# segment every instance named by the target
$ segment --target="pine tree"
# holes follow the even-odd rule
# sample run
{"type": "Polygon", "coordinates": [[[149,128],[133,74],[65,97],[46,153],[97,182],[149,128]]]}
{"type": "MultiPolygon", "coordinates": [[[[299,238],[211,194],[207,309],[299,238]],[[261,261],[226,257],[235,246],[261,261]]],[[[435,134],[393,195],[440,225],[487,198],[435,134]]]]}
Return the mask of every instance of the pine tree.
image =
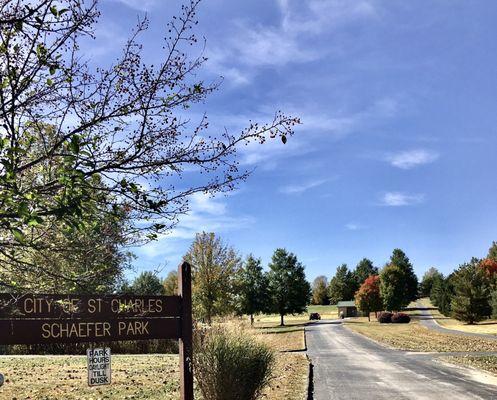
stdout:
{"type": "Polygon", "coordinates": [[[270,270],[268,274],[269,282],[269,289],[271,301],[271,309],[280,315],[281,323],[282,327],[284,324],[284,316],[288,314],[303,313],[310,301],[311,293],[310,285],[306,279],[303,265],[299,262],[294,254],[280,248],[275,251],[272,257],[272,261],[269,265],[270,270]]]}
{"type": "Polygon", "coordinates": [[[488,283],[483,271],[479,267],[479,260],[473,258],[471,262],[461,265],[455,272],[452,279],[455,294],[452,300],[451,305],[452,314],[455,319],[471,324],[478,322],[492,314],[490,303],[490,293],[488,283]]]}
{"type": "Polygon", "coordinates": [[[396,265],[402,271],[404,275],[403,282],[405,293],[405,300],[408,304],[412,301],[416,300],[418,296],[418,280],[416,276],[412,265],[409,259],[404,252],[400,249],[394,249],[394,250],[390,259],[390,264],[396,265]]]}
{"type": "Polygon", "coordinates": [[[336,304],[340,301],[345,300],[350,300],[354,298],[354,295],[358,288],[357,282],[352,272],[348,270],[347,264],[343,264],[338,267],[335,276],[332,278],[328,287],[328,295],[330,304],[336,304]]]}
{"type": "Polygon", "coordinates": [[[251,327],[254,321],[254,315],[266,311],[268,307],[269,297],[269,285],[267,276],[264,274],[260,259],[256,259],[251,255],[249,255],[246,260],[239,274],[239,312],[250,316],[251,327]]]}
{"type": "Polygon", "coordinates": [[[487,258],[489,258],[495,261],[497,261],[497,242],[493,241],[488,253],[487,258]]]}
{"type": "Polygon", "coordinates": [[[359,288],[369,276],[378,275],[378,268],[373,265],[372,261],[364,257],[357,265],[353,273],[359,288]]]}
{"type": "Polygon", "coordinates": [[[424,275],[420,284],[420,293],[422,297],[429,297],[434,283],[435,279],[442,276],[440,272],[436,269],[436,268],[432,267],[427,271],[426,271],[424,275]]]}

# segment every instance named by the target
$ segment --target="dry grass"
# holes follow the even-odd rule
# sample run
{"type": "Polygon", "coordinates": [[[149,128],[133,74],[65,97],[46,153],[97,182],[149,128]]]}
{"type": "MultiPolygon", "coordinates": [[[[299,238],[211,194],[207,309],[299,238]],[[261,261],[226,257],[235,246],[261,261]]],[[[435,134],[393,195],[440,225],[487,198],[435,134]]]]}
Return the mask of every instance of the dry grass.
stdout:
{"type": "MultiPolygon", "coordinates": [[[[464,322],[458,321],[452,318],[447,317],[442,314],[437,310],[429,310],[438,323],[442,326],[449,329],[459,330],[465,332],[487,334],[497,335],[497,320],[491,320],[491,319],[483,321],[477,324],[471,325],[465,324],[464,322]]],[[[428,298],[420,299],[420,303],[427,307],[433,307],[433,306],[428,298]]]]}
{"type": "Polygon", "coordinates": [[[51,399],[71,400],[82,399],[152,399],[163,400],[179,398],[179,374],[178,357],[174,355],[158,355],[128,356],[114,355],[112,359],[112,385],[103,387],[87,387],[86,357],[82,356],[24,357],[0,357],[0,371],[6,376],[6,382],[0,390],[0,399],[51,399]]]}
{"type": "MultiPolygon", "coordinates": [[[[8,379],[0,391],[0,399],[24,399],[57,400],[96,399],[123,400],[127,399],[144,400],[166,400],[179,398],[179,368],[177,355],[143,355],[135,356],[113,355],[112,360],[112,385],[98,388],[87,387],[86,357],[82,356],[0,357],[0,371],[8,379]]],[[[245,329],[277,351],[274,378],[264,392],[264,399],[277,400],[303,400],[307,391],[308,362],[304,353],[287,353],[287,351],[304,350],[304,336],[303,325],[293,325],[286,327],[279,327],[274,324],[265,323],[265,328],[245,329]]],[[[201,399],[200,393],[196,393],[196,398],[201,399]]]]}
{"type": "Polygon", "coordinates": [[[273,400],[302,400],[307,398],[307,382],[309,362],[304,354],[298,353],[278,353],[276,360],[275,377],[267,388],[263,391],[263,398],[273,400]]]}
{"type": "Polygon", "coordinates": [[[347,327],[370,338],[393,348],[411,351],[432,351],[439,352],[462,351],[497,351],[497,340],[467,337],[459,335],[445,334],[430,330],[420,325],[414,318],[410,324],[380,324],[375,321],[368,322],[366,318],[357,318],[346,322],[347,327]]]}

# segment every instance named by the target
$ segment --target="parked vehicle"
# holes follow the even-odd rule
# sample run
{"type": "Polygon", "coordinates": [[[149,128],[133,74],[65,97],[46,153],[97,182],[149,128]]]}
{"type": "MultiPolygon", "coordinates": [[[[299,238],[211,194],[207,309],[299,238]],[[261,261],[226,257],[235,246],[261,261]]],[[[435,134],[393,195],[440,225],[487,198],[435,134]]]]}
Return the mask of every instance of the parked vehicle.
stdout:
{"type": "Polygon", "coordinates": [[[320,320],[321,318],[320,314],[318,313],[311,313],[309,317],[309,320],[320,320]]]}

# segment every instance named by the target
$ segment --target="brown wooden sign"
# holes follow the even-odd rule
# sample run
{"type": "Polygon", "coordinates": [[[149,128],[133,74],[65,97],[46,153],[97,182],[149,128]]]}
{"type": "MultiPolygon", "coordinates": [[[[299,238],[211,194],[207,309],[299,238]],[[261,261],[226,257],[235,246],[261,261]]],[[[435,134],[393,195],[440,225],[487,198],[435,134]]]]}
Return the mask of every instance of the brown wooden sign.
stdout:
{"type": "Polygon", "coordinates": [[[161,339],[178,339],[180,335],[180,319],[173,319],[134,318],[119,320],[57,320],[53,319],[47,320],[0,320],[0,344],[37,344],[60,343],[99,342],[130,340],[161,339]]]}
{"type": "Polygon", "coordinates": [[[112,319],[128,317],[180,317],[181,298],[177,296],[149,296],[113,295],[100,296],[96,295],[40,295],[28,294],[24,295],[6,294],[0,294],[0,319],[11,318],[33,319],[48,318],[73,319],[77,318],[104,319],[112,319]]]}
{"type": "Polygon", "coordinates": [[[128,340],[168,339],[179,339],[181,378],[180,386],[181,400],[193,400],[192,327],[191,278],[191,266],[185,262],[178,267],[178,282],[179,292],[177,296],[84,295],[12,294],[0,294],[0,344],[44,344],[53,343],[106,342],[128,340]]]}

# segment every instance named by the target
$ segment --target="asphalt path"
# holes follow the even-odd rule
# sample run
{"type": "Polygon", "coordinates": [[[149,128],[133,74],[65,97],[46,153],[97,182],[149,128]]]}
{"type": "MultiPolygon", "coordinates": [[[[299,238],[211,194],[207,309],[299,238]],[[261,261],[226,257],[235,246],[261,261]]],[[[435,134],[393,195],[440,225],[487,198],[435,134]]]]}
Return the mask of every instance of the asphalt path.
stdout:
{"type": "Polygon", "coordinates": [[[438,324],[438,323],[431,313],[429,309],[425,307],[420,303],[417,304],[420,315],[419,320],[420,324],[427,328],[441,333],[456,334],[464,336],[472,337],[476,337],[494,340],[497,340],[497,336],[489,334],[467,332],[446,328],[438,324]]]}
{"type": "Polygon", "coordinates": [[[336,321],[321,321],[306,328],[308,354],[314,366],[314,400],[339,400],[410,399],[429,400],[448,399],[452,400],[497,399],[497,386],[478,382],[465,368],[451,367],[436,361],[436,357],[430,357],[428,353],[419,354],[386,348],[348,329],[336,321]]]}

